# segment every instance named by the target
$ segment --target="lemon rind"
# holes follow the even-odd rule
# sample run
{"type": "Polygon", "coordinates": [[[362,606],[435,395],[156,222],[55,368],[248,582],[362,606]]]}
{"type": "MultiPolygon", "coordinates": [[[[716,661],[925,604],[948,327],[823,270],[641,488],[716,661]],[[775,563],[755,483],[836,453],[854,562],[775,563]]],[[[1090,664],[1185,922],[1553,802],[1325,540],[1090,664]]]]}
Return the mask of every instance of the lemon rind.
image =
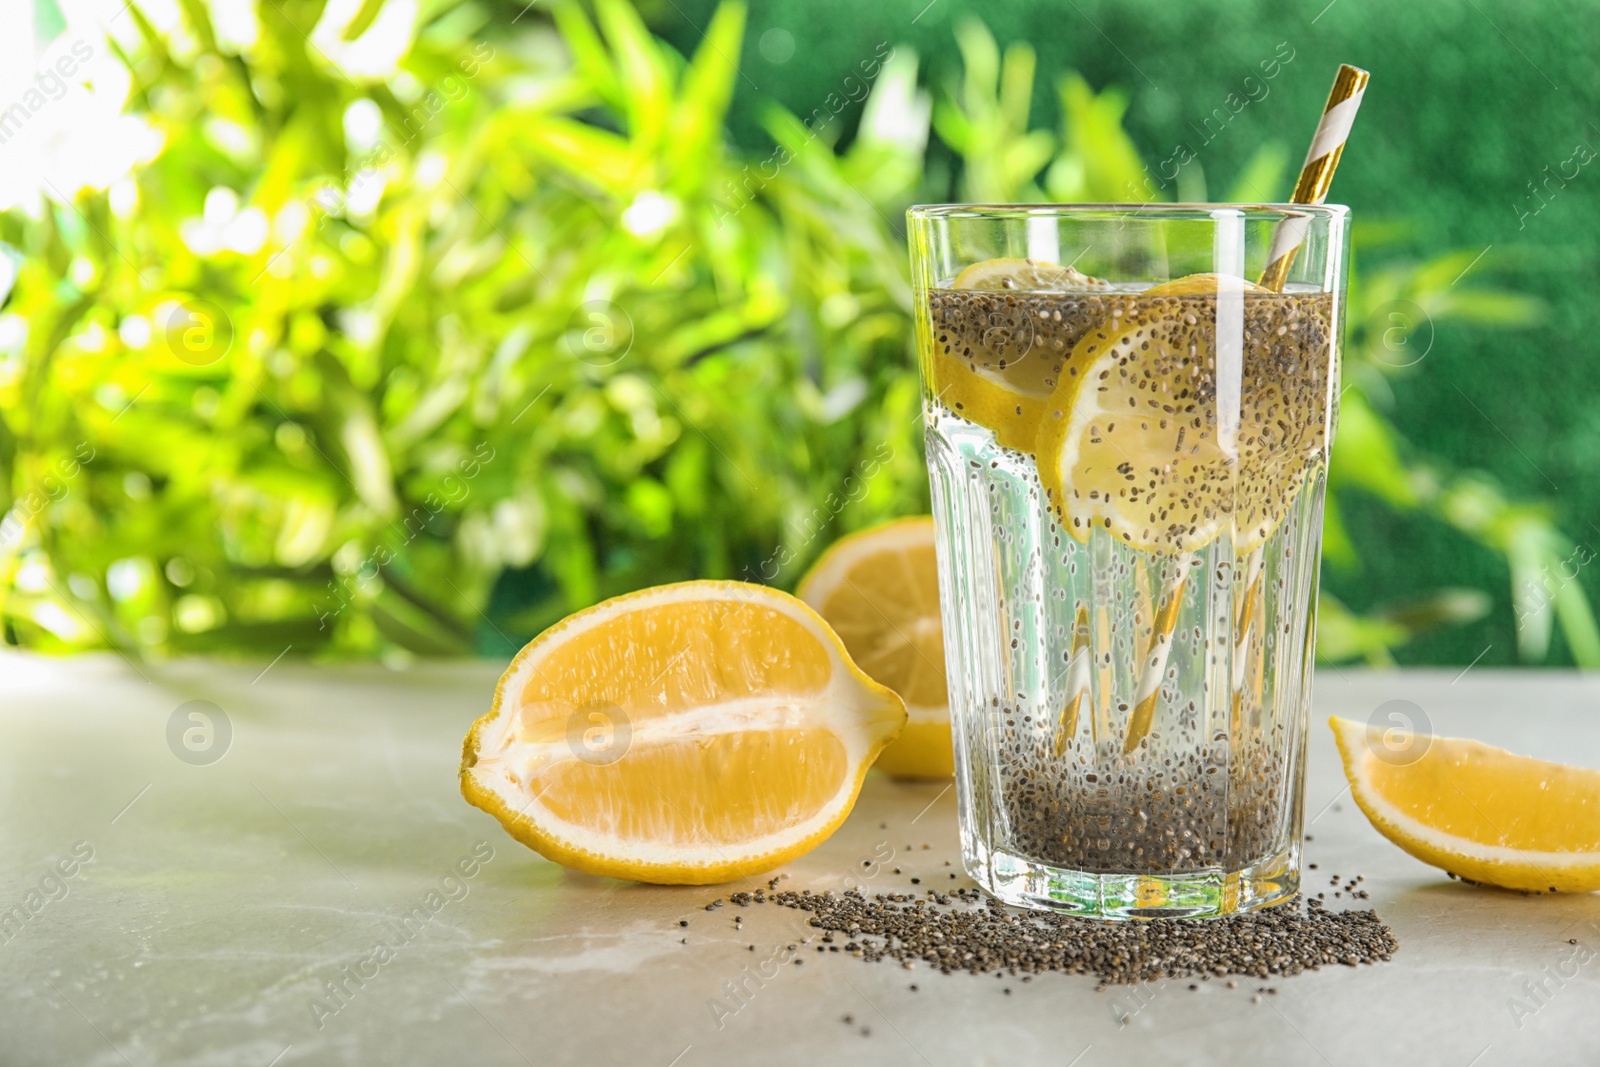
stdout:
{"type": "MultiPolygon", "coordinates": [[[[878,756],[873,766],[896,779],[935,780],[950,778],[954,773],[951,731],[951,712],[948,705],[923,705],[906,702],[907,726],[895,743],[878,756]],[[921,736],[932,728],[943,737],[929,738],[921,736]],[[935,756],[937,761],[929,766],[920,757],[935,756]],[[924,746],[933,749],[931,753],[923,751],[924,746]]],[[[935,526],[932,516],[913,516],[893,520],[846,535],[827,548],[801,580],[796,591],[797,597],[819,612],[828,592],[837,587],[847,573],[864,558],[897,544],[914,543],[903,539],[906,533],[933,533],[935,526]]]]}
{"type": "Polygon", "coordinates": [[[1375,790],[1366,771],[1371,755],[1360,750],[1363,735],[1369,736],[1375,744],[1383,744],[1381,730],[1335,716],[1329,719],[1355,801],[1372,824],[1386,838],[1417,859],[1462,878],[1510,889],[1533,891],[1589,892],[1600,888],[1600,853],[1533,850],[1491,845],[1444,833],[1395,808],[1375,790]]]}
{"type": "Polygon", "coordinates": [[[473,723],[463,743],[460,786],[466,800],[495,817],[512,837],[553,861],[592,874],[663,884],[713,884],[768,871],[809,851],[828,837],[846,817],[856,801],[868,767],[904,727],[907,716],[902,699],[857,668],[837,636],[808,604],[780,591],[749,583],[704,580],[661,586],[613,598],[570,616],[535,638],[517,654],[497,684],[491,710],[473,723]],[[546,654],[569,632],[602,623],[607,618],[656,605],[714,598],[755,602],[784,611],[803,624],[828,653],[833,670],[825,693],[813,699],[839,717],[846,706],[855,710],[856,722],[834,731],[846,748],[848,785],[803,823],[734,845],[708,846],[709,855],[691,855],[680,847],[623,842],[573,825],[540,808],[542,819],[530,816],[538,801],[514,794],[510,780],[479,769],[492,761],[479,758],[486,740],[505,743],[491,733],[510,729],[506,694],[518,692],[546,654]]]}

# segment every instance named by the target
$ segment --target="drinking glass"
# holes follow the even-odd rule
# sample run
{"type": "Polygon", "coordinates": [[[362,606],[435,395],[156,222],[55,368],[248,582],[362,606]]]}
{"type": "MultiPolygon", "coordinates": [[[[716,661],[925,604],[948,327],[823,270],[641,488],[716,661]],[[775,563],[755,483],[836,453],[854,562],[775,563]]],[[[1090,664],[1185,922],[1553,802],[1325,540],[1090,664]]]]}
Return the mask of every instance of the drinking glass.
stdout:
{"type": "Polygon", "coordinates": [[[1212,917],[1282,902],[1299,889],[1304,774],[1326,465],[1336,417],[1348,212],[1343,206],[1191,204],[1187,205],[924,205],[908,213],[964,868],[982,886],[1005,902],[1107,918],[1212,917]]]}

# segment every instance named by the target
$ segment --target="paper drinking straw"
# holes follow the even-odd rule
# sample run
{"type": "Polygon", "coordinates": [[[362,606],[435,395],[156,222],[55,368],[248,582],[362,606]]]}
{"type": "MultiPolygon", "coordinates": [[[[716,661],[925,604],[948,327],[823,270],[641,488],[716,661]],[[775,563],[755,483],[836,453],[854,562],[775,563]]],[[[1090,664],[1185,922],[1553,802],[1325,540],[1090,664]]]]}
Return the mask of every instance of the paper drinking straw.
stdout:
{"type": "MultiPolygon", "coordinates": [[[[1338,71],[1291,199],[1292,203],[1317,204],[1324,203],[1370,76],[1367,71],[1345,64],[1338,71]]],[[[1242,602],[1236,620],[1231,679],[1234,688],[1232,718],[1235,731],[1242,725],[1242,703],[1256,616],[1260,614],[1263,580],[1262,546],[1255,547],[1246,559],[1242,602]]],[[[1275,229],[1267,264],[1259,283],[1270,290],[1281,291],[1286,283],[1291,266],[1303,242],[1310,220],[1305,215],[1283,219],[1275,229]]],[[[1259,703],[1259,681],[1254,695],[1259,703]]],[[[1260,679],[1261,663],[1255,674],[1260,679]]]]}
{"type": "MultiPolygon", "coordinates": [[[[1367,71],[1347,64],[1340,67],[1310,146],[1290,202],[1312,205],[1324,202],[1370,76],[1367,71]]],[[[1268,265],[1258,281],[1262,286],[1273,291],[1281,291],[1307,231],[1309,220],[1306,216],[1291,216],[1281,221],[1275,229],[1268,256],[1268,265]]]]}
{"type": "MultiPolygon", "coordinates": [[[[1292,203],[1319,204],[1324,201],[1369,80],[1369,72],[1345,63],[1338,71],[1291,199],[1292,203]]],[[[1178,573],[1165,592],[1139,681],[1123,752],[1132,753],[1151,729],[1175,626],[1193,556],[1187,552],[1178,558],[1178,573]]],[[[1232,710],[1235,728],[1241,715],[1239,691],[1244,678],[1256,598],[1262,593],[1262,549],[1258,545],[1246,558],[1245,598],[1236,622],[1231,679],[1235,690],[1232,710]]],[[[1276,226],[1260,285],[1275,292],[1281,292],[1310,225],[1308,216],[1288,216],[1276,226]]]]}
{"type": "Polygon", "coordinates": [[[1080,602],[1075,613],[1072,650],[1070,656],[1066,687],[1068,698],[1060,717],[1053,749],[1056,756],[1063,756],[1076,734],[1083,707],[1089,702],[1091,691],[1091,658],[1089,617],[1087,607],[1080,602]]]}
{"type": "Polygon", "coordinates": [[[1124,754],[1132,753],[1150,731],[1160,695],[1160,688],[1171,646],[1173,634],[1189,573],[1196,561],[1193,552],[1182,552],[1174,560],[1175,573],[1170,571],[1164,585],[1164,596],[1153,621],[1151,641],[1140,673],[1135,705],[1130,717],[1124,748],[1124,754]]]}

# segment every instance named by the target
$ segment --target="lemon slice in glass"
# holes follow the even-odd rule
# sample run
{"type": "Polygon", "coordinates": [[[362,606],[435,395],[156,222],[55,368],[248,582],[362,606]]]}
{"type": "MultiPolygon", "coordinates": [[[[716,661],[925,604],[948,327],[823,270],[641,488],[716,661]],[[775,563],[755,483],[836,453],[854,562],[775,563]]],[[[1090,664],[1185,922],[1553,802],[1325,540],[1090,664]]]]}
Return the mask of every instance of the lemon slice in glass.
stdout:
{"type": "Polygon", "coordinates": [[[1145,291],[1145,295],[1176,295],[1215,294],[1222,291],[1265,293],[1271,291],[1256,283],[1245,279],[1211,273],[1196,273],[1156,285],[1145,291]]]}
{"type": "Polygon", "coordinates": [[[960,273],[951,287],[958,290],[1033,292],[1091,291],[1109,289],[1109,282],[1087,275],[1071,266],[1019,258],[997,258],[971,264],[960,273]]]}
{"type": "Polygon", "coordinates": [[[1113,307],[1110,317],[1079,340],[1044,411],[1035,448],[1042,483],[1062,525],[1081,541],[1098,525],[1135,548],[1171,554],[1196,551],[1231,527],[1237,551],[1247,552],[1263,543],[1282,519],[1326,445],[1330,387],[1328,301],[1324,298],[1292,298],[1246,289],[1236,433],[1225,442],[1218,423],[1217,371],[1215,277],[1192,276],[1113,307]]]}
{"type": "Polygon", "coordinates": [[[1002,447],[1031,451],[1044,404],[1058,383],[1060,370],[1075,340],[1074,324],[1083,324],[1083,314],[1063,318],[1055,294],[1104,292],[1109,284],[1066,266],[1009,258],[983,261],[966,267],[948,288],[930,293],[932,341],[931,383],[938,402],[961,417],[990,429],[1002,447]]]}

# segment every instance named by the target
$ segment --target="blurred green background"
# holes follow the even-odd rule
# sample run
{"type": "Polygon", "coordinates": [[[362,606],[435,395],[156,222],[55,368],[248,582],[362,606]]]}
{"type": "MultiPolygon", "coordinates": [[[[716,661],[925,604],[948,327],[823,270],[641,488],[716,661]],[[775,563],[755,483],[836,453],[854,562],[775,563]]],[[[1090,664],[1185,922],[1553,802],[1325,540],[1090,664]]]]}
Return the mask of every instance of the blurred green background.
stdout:
{"type": "Polygon", "coordinates": [[[1585,340],[1600,334],[1591,146],[1600,145],[1591,10],[1555,5],[1320,3],[1015,3],[783,0],[750,8],[701,0],[584,5],[492,0],[25,0],[0,17],[0,391],[0,623],[5,643],[54,650],[370,657],[507,652],[562,615],[615,592],[701,575],[789,586],[839,533],[926,508],[903,230],[904,207],[923,200],[1285,199],[1338,62],[1364,65],[1374,77],[1333,191],[1358,217],[1345,393],[1331,483],[1319,655],[1330,662],[1597,665],[1594,488],[1580,474],[1600,449],[1585,340]]]}

